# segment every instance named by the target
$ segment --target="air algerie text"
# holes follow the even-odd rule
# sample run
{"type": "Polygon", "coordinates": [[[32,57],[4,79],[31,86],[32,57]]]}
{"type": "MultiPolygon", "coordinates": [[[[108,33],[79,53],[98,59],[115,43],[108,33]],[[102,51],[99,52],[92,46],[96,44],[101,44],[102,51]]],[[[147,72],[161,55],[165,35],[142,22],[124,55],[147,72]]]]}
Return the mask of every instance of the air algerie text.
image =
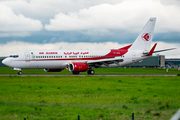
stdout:
{"type": "MultiPolygon", "coordinates": [[[[46,54],[58,54],[58,52],[46,52],[46,54]]],[[[39,52],[39,54],[44,54],[44,52],[39,52]]]]}

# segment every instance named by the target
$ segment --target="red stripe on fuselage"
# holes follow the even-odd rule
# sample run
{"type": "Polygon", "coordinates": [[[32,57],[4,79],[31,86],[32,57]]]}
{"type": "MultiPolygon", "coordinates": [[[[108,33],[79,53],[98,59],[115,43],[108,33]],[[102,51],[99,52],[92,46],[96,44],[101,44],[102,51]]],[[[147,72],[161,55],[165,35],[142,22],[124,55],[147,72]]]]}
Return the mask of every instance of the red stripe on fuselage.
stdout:
{"type": "Polygon", "coordinates": [[[133,44],[129,45],[119,49],[113,49],[110,51],[111,52],[106,55],[107,56],[121,56],[128,52],[128,50],[132,45],[133,44]]]}
{"type": "Polygon", "coordinates": [[[133,44],[126,46],[119,49],[118,50],[126,49],[127,51],[132,45],[133,44]]]}
{"type": "Polygon", "coordinates": [[[55,59],[40,59],[42,58],[38,59],[24,60],[15,60],[18,61],[55,61],[62,60],[60,61],[65,60],[69,60],[67,61],[74,60],[98,60],[107,59],[111,59],[116,57],[120,57],[124,55],[124,54],[128,52],[128,49],[133,45],[129,45],[122,48],[118,49],[113,49],[107,54],[103,56],[99,55],[100,56],[102,57],[94,57],[80,58],[69,58],[55,59]]]}

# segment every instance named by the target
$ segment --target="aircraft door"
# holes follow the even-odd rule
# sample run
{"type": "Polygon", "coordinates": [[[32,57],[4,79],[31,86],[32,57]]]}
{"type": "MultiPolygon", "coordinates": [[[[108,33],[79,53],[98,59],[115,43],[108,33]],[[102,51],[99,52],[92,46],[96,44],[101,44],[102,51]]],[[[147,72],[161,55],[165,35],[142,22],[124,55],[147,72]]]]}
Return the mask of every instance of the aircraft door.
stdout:
{"type": "Polygon", "coordinates": [[[135,52],[132,52],[132,61],[135,61],[137,59],[135,58],[136,56],[135,52]]]}
{"type": "Polygon", "coordinates": [[[30,62],[30,54],[27,52],[25,52],[25,60],[26,62],[30,62]]]}

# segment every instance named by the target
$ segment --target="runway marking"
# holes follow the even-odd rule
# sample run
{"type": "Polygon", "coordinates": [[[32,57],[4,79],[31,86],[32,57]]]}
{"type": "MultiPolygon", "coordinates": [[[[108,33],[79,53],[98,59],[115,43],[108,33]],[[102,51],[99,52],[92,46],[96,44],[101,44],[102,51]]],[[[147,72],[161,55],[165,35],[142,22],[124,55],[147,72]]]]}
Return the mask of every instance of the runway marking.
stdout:
{"type": "Polygon", "coordinates": [[[177,76],[177,74],[110,74],[106,75],[108,74],[103,74],[89,75],[80,75],[82,74],[78,75],[64,74],[24,74],[20,75],[14,74],[0,74],[0,76],[177,76]]]}

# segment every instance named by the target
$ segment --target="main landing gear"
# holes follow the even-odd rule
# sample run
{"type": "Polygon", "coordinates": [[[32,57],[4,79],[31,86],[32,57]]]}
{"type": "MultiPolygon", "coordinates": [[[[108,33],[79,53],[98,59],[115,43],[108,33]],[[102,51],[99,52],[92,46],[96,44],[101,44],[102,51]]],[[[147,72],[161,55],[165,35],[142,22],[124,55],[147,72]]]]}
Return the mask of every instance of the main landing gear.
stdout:
{"type": "Polygon", "coordinates": [[[80,72],[72,72],[74,76],[75,75],[79,75],[80,72]]]}
{"type": "MultiPolygon", "coordinates": [[[[87,72],[88,75],[94,75],[95,73],[95,71],[91,69],[90,68],[87,72]]],[[[72,75],[79,75],[80,72],[76,71],[71,72],[74,74],[72,75]]]]}
{"type": "Polygon", "coordinates": [[[90,69],[86,72],[90,75],[94,75],[95,73],[95,71],[91,69],[90,69]]]}
{"type": "Polygon", "coordinates": [[[22,72],[20,71],[18,71],[18,75],[22,75],[22,72]]]}

